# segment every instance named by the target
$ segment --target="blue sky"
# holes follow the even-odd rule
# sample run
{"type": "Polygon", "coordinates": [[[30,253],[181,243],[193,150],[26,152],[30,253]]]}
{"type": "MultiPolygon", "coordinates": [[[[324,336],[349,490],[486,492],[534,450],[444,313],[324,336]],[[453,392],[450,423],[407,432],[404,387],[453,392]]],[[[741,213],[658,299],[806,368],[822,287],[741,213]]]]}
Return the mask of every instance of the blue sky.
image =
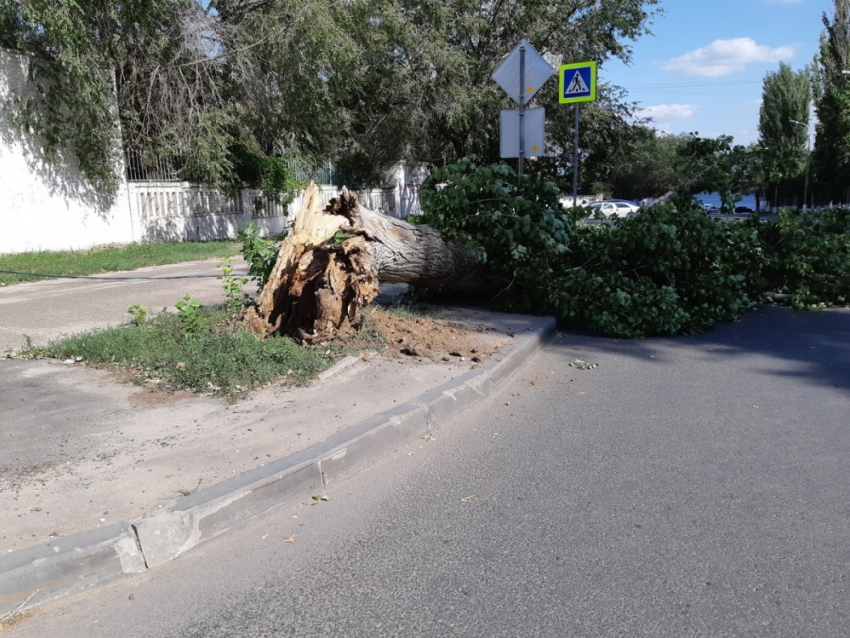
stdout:
{"type": "Polygon", "coordinates": [[[651,28],[654,35],[644,37],[633,43],[633,63],[627,66],[617,61],[608,61],[599,70],[599,81],[614,83],[628,90],[629,98],[640,103],[641,114],[653,117],[655,128],[672,133],[697,132],[702,136],[733,135],[736,143],[747,144],[758,140],[758,115],[761,98],[762,82],[767,72],[777,70],[781,60],[797,70],[811,62],[818,49],[824,11],[831,19],[834,6],[833,0],[665,0],[661,3],[666,14],[656,17],[651,28]]]}

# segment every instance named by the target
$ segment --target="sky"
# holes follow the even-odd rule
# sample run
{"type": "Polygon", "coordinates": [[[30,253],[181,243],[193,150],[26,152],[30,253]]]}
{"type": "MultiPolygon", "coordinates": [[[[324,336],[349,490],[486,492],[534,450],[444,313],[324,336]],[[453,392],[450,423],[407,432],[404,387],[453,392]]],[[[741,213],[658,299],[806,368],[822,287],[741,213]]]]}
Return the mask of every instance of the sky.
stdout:
{"type": "Polygon", "coordinates": [[[670,133],[697,133],[704,137],[716,137],[723,134],[732,135],[739,145],[758,141],[758,118],[763,80],[768,71],[777,71],[781,60],[797,71],[810,63],[818,50],[824,11],[832,19],[834,0],[661,0],[664,14],[655,17],[651,29],[654,35],[646,35],[632,43],[633,55],[631,64],[627,66],[617,60],[608,61],[600,67],[598,81],[616,84],[626,89],[630,100],[639,103],[639,115],[653,118],[652,127],[670,133]]]}

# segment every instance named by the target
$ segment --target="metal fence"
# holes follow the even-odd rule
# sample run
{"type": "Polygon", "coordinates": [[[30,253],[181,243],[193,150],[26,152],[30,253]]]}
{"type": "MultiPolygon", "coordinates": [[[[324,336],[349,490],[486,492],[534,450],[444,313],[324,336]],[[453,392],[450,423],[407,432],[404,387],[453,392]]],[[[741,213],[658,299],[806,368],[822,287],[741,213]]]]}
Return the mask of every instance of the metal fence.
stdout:
{"type": "Polygon", "coordinates": [[[287,166],[292,172],[294,178],[299,181],[306,182],[312,181],[319,185],[333,185],[339,183],[339,172],[333,164],[329,161],[325,162],[320,165],[316,165],[312,166],[296,159],[291,158],[286,161],[287,166]]]}
{"type": "MultiPolygon", "coordinates": [[[[125,149],[125,161],[127,178],[129,182],[149,181],[166,182],[183,181],[178,168],[183,164],[181,155],[145,152],[134,149],[125,149]]],[[[341,175],[339,170],[329,161],[320,164],[312,165],[298,159],[288,158],[285,162],[296,180],[306,182],[313,181],[319,185],[332,185],[340,183],[341,175]]]]}
{"type": "Polygon", "coordinates": [[[182,181],[174,157],[145,152],[133,149],[125,149],[125,162],[127,178],[130,182],[146,181],[169,182],[182,181]]]}

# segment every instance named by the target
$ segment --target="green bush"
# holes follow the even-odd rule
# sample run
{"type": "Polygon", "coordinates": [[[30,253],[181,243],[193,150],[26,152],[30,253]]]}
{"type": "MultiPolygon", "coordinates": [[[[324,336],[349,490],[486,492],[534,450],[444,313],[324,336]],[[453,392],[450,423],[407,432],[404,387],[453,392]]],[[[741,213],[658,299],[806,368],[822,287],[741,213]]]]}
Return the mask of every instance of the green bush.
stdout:
{"type": "Polygon", "coordinates": [[[642,210],[637,216],[610,224],[586,225],[579,220],[589,212],[585,209],[565,211],[558,202],[559,192],[554,184],[519,176],[507,165],[479,167],[466,160],[436,171],[423,185],[421,200],[424,213],[423,221],[465,244],[478,259],[511,283],[497,298],[499,306],[514,311],[556,314],[563,323],[615,336],[640,337],[652,334],[683,334],[708,330],[718,321],[733,320],[754,305],[761,287],[762,257],[756,229],[740,224],[726,224],[708,217],[695,207],[664,205],[642,210]]]}
{"type": "Polygon", "coordinates": [[[833,208],[804,214],[786,210],[780,212],[779,219],[761,223],[747,222],[757,228],[765,255],[765,276],[767,290],[790,295],[791,305],[798,309],[820,308],[825,306],[846,304],[850,298],[850,209],[833,208]]]}
{"type": "Polygon", "coordinates": [[[279,250],[279,245],[285,236],[285,234],[272,238],[264,238],[260,236],[258,227],[252,222],[250,222],[238,231],[237,238],[242,244],[242,254],[248,265],[248,274],[257,281],[258,291],[261,291],[268,279],[275,264],[279,250]]]}
{"type": "Polygon", "coordinates": [[[756,231],[739,224],[728,224],[709,218],[696,208],[676,207],[668,204],[642,209],[637,216],[608,225],[586,226],[577,234],[569,263],[564,265],[553,288],[555,292],[555,311],[565,322],[613,336],[640,337],[652,334],[686,334],[709,330],[718,321],[732,321],[756,304],[761,284],[761,254],[756,231]]]}
{"type": "MultiPolygon", "coordinates": [[[[268,196],[285,207],[292,201],[307,184],[296,179],[287,158],[261,155],[242,150],[236,153],[236,173],[241,181],[261,190],[264,196],[268,196]]],[[[262,208],[262,200],[258,199],[254,204],[262,208]]]]}
{"type": "MultiPolygon", "coordinates": [[[[555,184],[517,175],[509,166],[502,164],[479,168],[468,159],[433,172],[426,180],[420,192],[420,201],[424,214],[420,222],[433,225],[446,236],[463,244],[484,264],[513,284],[500,298],[503,307],[519,310],[529,310],[547,299],[548,284],[564,262],[575,237],[577,217],[581,217],[583,210],[567,213],[559,202],[560,191],[555,184]]],[[[539,309],[544,312],[551,312],[551,303],[539,309]]]]}

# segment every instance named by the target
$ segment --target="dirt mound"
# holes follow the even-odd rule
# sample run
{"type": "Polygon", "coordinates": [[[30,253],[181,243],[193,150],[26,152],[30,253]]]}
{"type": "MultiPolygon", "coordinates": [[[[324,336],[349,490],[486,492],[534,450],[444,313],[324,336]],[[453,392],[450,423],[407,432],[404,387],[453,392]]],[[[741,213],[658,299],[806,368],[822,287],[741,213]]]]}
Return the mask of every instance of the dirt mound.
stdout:
{"type": "Polygon", "coordinates": [[[482,361],[499,350],[504,340],[497,338],[493,327],[480,323],[454,320],[434,315],[399,314],[392,311],[376,310],[368,317],[388,342],[388,349],[384,354],[393,358],[415,357],[426,358],[436,362],[461,361],[470,360],[474,362],[482,361]]]}

